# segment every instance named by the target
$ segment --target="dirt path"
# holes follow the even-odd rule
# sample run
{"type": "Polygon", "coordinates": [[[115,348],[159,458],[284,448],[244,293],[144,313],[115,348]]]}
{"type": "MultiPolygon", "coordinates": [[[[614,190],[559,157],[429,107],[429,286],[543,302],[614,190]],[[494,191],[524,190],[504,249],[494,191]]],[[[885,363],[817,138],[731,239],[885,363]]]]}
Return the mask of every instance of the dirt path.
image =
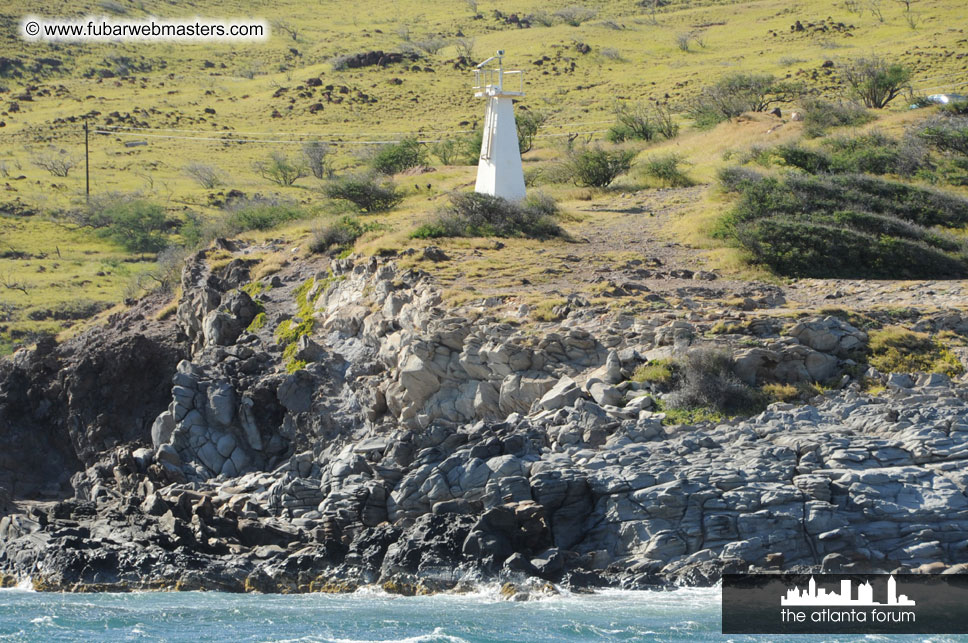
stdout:
{"type": "MultiPolygon", "coordinates": [[[[635,301],[646,299],[656,310],[689,308],[704,310],[740,307],[772,310],[776,314],[825,308],[841,308],[859,311],[915,307],[922,310],[968,308],[968,280],[943,281],[802,279],[783,283],[754,282],[734,278],[709,269],[708,251],[675,242],[670,226],[676,216],[701,199],[707,185],[686,188],[651,190],[616,195],[611,199],[584,203],[569,209],[584,220],[569,226],[575,242],[539,250],[536,259],[542,279],[512,284],[485,277],[457,278],[450,287],[473,287],[483,295],[510,297],[525,295],[629,298],[635,301]]],[[[471,258],[475,253],[452,257],[458,262],[471,258]]]]}

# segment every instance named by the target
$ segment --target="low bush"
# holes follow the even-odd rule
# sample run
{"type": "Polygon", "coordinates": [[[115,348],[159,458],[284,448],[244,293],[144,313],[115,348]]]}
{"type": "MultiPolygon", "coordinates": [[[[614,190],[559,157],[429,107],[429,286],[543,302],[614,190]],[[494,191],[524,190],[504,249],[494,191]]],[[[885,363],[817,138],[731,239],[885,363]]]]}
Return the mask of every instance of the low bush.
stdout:
{"type": "Polygon", "coordinates": [[[888,62],[881,58],[875,57],[858,59],[845,66],[843,70],[843,77],[856,97],[868,108],[881,109],[885,107],[904,91],[907,87],[912,74],[911,70],[900,64],[888,62]]]}
{"type": "Polygon", "coordinates": [[[267,231],[286,223],[308,217],[308,211],[294,203],[267,199],[254,199],[234,203],[228,208],[229,216],[229,225],[236,233],[251,230],[267,231]]]}
{"type": "Polygon", "coordinates": [[[432,221],[421,226],[411,234],[413,238],[468,237],[522,237],[547,238],[564,234],[554,219],[558,209],[553,200],[543,195],[532,195],[520,204],[511,202],[499,197],[473,192],[451,194],[449,205],[439,211],[432,221]]]}
{"type": "Polygon", "coordinates": [[[837,172],[845,172],[879,174],[895,173],[900,174],[912,174],[926,165],[926,152],[924,148],[915,144],[910,140],[902,142],[877,132],[872,132],[847,138],[835,138],[824,142],[830,151],[831,157],[831,170],[837,172]]]}
{"type": "Polygon", "coordinates": [[[204,189],[213,189],[224,183],[224,177],[222,172],[217,166],[210,164],[198,162],[190,162],[183,168],[186,175],[193,179],[204,189]]]}
{"type": "Polygon", "coordinates": [[[932,166],[926,147],[914,137],[906,137],[900,141],[877,132],[870,132],[859,136],[834,138],[824,141],[824,150],[804,147],[797,144],[785,144],[763,150],[753,160],[766,165],[777,159],[786,165],[813,174],[830,172],[835,173],[863,173],[880,175],[887,174],[910,175],[932,166]]]}
{"type": "Polygon", "coordinates": [[[725,189],[739,193],[740,197],[733,209],[721,218],[713,235],[732,240],[747,251],[753,260],[766,265],[779,274],[801,277],[890,278],[958,278],[968,275],[967,252],[964,241],[946,233],[942,228],[961,228],[968,223],[968,200],[934,191],[863,175],[811,175],[792,173],[784,178],[762,177],[753,172],[734,170],[720,172],[725,189]]]}
{"type": "Polygon", "coordinates": [[[683,171],[680,167],[684,160],[677,154],[666,154],[647,158],[643,166],[643,173],[647,176],[656,180],[670,187],[687,187],[695,184],[683,171]]]}
{"type": "Polygon", "coordinates": [[[592,19],[597,15],[595,10],[582,6],[574,5],[570,5],[559,10],[554,13],[554,17],[558,18],[565,24],[576,27],[587,21],[592,19]]]}
{"type": "Polygon", "coordinates": [[[671,386],[675,379],[675,364],[670,360],[654,360],[638,367],[633,374],[631,380],[637,382],[650,382],[665,387],[671,386]]]}
{"type": "Polygon", "coordinates": [[[861,104],[851,101],[832,102],[817,98],[810,98],[802,101],[804,120],[804,129],[807,136],[815,138],[823,135],[829,128],[849,126],[859,126],[875,120],[876,117],[872,114],[861,104]]]}
{"type": "Polygon", "coordinates": [[[959,359],[937,339],[925,333],[917,333],[901,327],[891,326],[878,330],[874,330],[869,333],[868,353],[867,358],[870,365],[883,373],[891,373],[895,372],[908,373],[924,372],[929,373],[940,373],[950,376],[963,374],[964,368],[959,359]]]}
{"type": "Polygon", "coordinates": [[[756,391],[741,381],[734,373],[734,363],[729,353],[719,349],[709,348],[697,348],[688,352],[678,363],[678,380],[673,391],[665,399],[667,407],[673,409],[710,409],[728,414],[747,414],[756,411],[760,401],[756,391]]]}
{"type": "Polygon", "coordinates": [[[942,115],[951,116],[968,116],[968,100],[964,100],[960,101],[954,101],[942,106],[939,111],[942,115]]]}
{"type": "Polygon", "coordinates": [[[381,180],[372,175],[348,175],[333,180],[324,187],[324,193],[328,198],[344,200],[351,203],[362,212],[369,213],[389,211],[402,201],[403,197],[391,179],[385,178],[381,180]]]}
{"type": "Polygon", "coordinates": [[[365,224],[355,217],[349,216],[343,216],[335,221],[317,226],[313,230],[313,237],[308,249],[314,253],[322,253],[334,248],[339,250],[349,247],[361,236],[373,228],[372,225],[365,224]]]}
{"type": "Polygon", "coordinates": [[[649,107],[641,105],[632,105],[625,103],[621,103],[615,108],[616,122],[608,131],[605,137],[610,141],[616,143],[631,140],[653,141],[660,136],[668,139],[675,138],[679,132],[679,126],[675,121],[670,108],[664,105],[649,107]]]}
{"type": "Polygon", "coordinates": [[[264,178],[282,187],[291,186],[299,179],[307,176],[308,168],[301,158],[290,158],[281,152],[272,152],[267,160],[261,160],[254,163],[254,169],[264,178]]]}
{"type": "Polygon", "coordinates": [[[188,213],[179,231],[186,246],[195,247],[206,245],[215,238],[232,236],[250,230],[266,231],[293,221],[305,219],[311,216],[311,212],[295,203],[285,200],[269,198],[243,198],[230,201],[221,212],[213,216],[201,217],[194,213],[188,213]]]}
{"type": "Polygon", "coordinates": [[[424,161],[425,155],[423,146],[414,138],[407,138],[398,142],[382,145],[370,161],[373,168],[378,172],[389,175],[397,173],[407,169],[421,165],[424,161]]]}
{"type": "Polygon", "coordinates": [[[968,116],[949,116],[930,119],[924,122],[916,131],[917,136],[939,151],[968,157],[968,116]]]}
{"type": "Polygon", "coordinates": [[[763,175],[753,170],[737,166],[728,166],[721,168],[718,172],[718,178],[723,189],[728,192],[740,192],[745,191],[752,186],[752,184],[758,183],[764,179],[763,175]]]}
{"type": "Polygon", "coordinates": [[[114,241],[130,252],[159,252],[168,245],[166,233],[168,228],[164,209],[158,204],[135,198],[118,198],[92,205],[90,212],[86,216],[86,224],[98,229],[101,235],[114,241]]]}
{"type": "Polygon", "coordinates": [[[769,151],[768,155],[776,157],[786,165],[797,168],[812,174],[830,171],[831,161],[829,156],[819,151],[803,147],[797,144],[789,144],[779,145],[769,151]]]}
{"type": "Polygon", "coordinates": [[[895,237],[874,235],[851,227],[821,221],[784,219],[773,217],[754,221],[737,228],[733,237],[758,260],[779,274],[797,277],[835,278],[842,277],[883,279],[914,278],[950,279],[968,277],[968,266],[963,257],[955,257],[919,241],[895,237]]]}
{"type": "Polygon", "coordinates": [[[772,105],[793,100],[803,91],[799,84],[778,80],[769,75],[739,73],[725,77],[713,84],[705,86],[694,100],[689,112],[698,127],[705,128],[738,116],[745,112],[754,111],[764,111],[772,105]]]}
{"type": "Polygon", "coordinates": [[[606,150],[599,147],[574,150],[564,164],[571,179],[575,184],[581,187],[605,187],[609,185],[619,176],[631,169],[636,153],[630,150],[606,150]]]}

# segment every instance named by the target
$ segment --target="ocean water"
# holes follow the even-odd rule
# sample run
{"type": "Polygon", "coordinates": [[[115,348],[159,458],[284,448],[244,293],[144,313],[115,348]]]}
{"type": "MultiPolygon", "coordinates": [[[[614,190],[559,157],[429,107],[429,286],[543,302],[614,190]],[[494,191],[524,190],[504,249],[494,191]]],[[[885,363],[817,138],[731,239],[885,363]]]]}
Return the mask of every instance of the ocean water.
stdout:
{"type": "MultiPolygon", "coordinates": [[[[591,595],[568,594],[525,602],[508,602],[498,599],[496,587],[473,594],[402,597],[364,590],[351,595],[270,595],[203,593],[44,594],[21,590],[0,590],[0,641],[146,641],[313,642],[403,641],[407,642],[592,641],[694,641],[727,640],[720,632],[720,591],[716,589],[686,589],[664,592],[638,591],[607,591],[591,595]]],[[[775,637],[732,636],[728,640],[780,640],[775,637]]],[[[889,637],[870,636],[866,640],[883,641],[889,637]]],[[[930,637],[934,641],[955,640],[951,637],[930,637]]],[[[839,640],[865,640],[858,637],[845,637],[839,640]]],[[[810,637],[788,637],[800,641],[810,637]]]]}

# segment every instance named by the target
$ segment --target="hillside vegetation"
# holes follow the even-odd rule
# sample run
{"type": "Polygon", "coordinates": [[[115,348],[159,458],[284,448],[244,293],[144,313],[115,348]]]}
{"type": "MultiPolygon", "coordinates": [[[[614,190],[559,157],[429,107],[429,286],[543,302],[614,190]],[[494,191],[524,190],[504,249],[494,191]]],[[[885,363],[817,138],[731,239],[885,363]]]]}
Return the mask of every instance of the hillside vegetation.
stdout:
{"type": "Polygon", "coordinates": [[[295,256],[311,252],[387,254],[434,244],[460,263],[401,258],[434,274],[455,300],[512,293],[542,312],[577,292],[613,307],[660,306],[589,276],[597,268],[648,261],[627,237],[649,229],[650,240],[702,248],[700,267],[733,279],[794,277],[957,278],[966,276],[968,154],[964,113],[936,108],[908,109],[922,94],[964,90],[968,72],[962,5],[954,0],[839,2],[560,2],[375,2],[363,13],[343,4],[196,2],[191,15],[264,18],[274,26],[269,42],[245,45],[116,43],[55,45],[20,41],[16,24],[27,13],[46,16],[187,17],[186,8],[107,0],[64,8],[61,3],[12,1],[0,11],[0,184],[0,354],[43,333],[59,331],[148,289],[174,289],[181,251],[223,236],[246,235],[276,248],[256,256],[265,277],[295,256]],[[472,188],[484,105],[473,97],[471,68],[499,48],[507,51],[506,66],[524,71],[526,97],[516,106],[528,188],[541,195],[540,225],[457,222],[449,193],[472,188]],[[858,61],[880,61],[901,92],[881,109],[857,80],[858,61]],[[85,199],[83,122],[90,125],[91,203],[85,199]],[[631,230],[624,216],[641,211],[643,230],[631,230]],[[589,266],[584,274],[565,266],[574,255],[589,266]],[[474,239],[499,229],[503,241],[474,239]]]}

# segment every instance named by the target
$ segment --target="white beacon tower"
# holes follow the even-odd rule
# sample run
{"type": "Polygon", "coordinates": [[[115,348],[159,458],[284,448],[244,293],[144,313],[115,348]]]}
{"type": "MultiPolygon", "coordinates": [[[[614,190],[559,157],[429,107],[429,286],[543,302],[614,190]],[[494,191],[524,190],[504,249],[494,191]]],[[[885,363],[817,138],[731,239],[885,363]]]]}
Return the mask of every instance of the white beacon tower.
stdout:
{"type": "Polygon", "coordinates": [[[521,201],[526,194],[523,172],[512,101],[516,97],[524,97],[522,71],[504,71],[502,63],[504,51],[500,49],[496,55],[479,64],[475,70],[475,97],[483,97],[487,100],[481,151],[475,188],[476,192],[501,197],[511,201],[521,201]],[[505,85],[509,80],[518,87],[517,91],[507,89],[505,85]],[[485,67],[496,60],[497,67],[485,67]]]}

